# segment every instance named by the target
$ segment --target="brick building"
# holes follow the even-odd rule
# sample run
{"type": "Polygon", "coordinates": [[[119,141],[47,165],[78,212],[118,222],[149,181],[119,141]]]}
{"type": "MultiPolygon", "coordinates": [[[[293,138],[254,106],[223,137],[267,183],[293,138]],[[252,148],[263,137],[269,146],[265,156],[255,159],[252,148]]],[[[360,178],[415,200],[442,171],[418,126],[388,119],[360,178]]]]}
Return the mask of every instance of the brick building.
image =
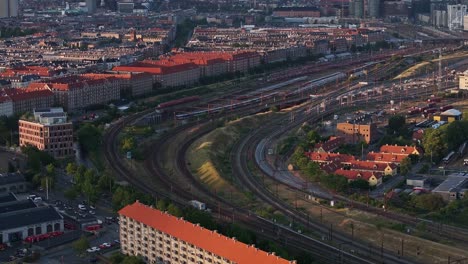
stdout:
{"type": "Polygon", "coordinates": [[[32,118],[21,118],[19,121],[19,138],[20,146],[24,146],[31,145],[36,147],[40,150],[46,151],[55,158],[60,158],[74,155],[73,144],[73,127],[72,123],[67,121],[67,116],[62,108],[50,108],[46,109],[35,109],[32,118]]]}
{"type": "Polygon", "coordinates": [[[224,236],[214,231],[209,230],[181,219],[142,204],[137,201],[133,204],[125,207],[119,211],[120,219],[120,233],[121,249],[123,253],[136,256],[142,256],[147,263],[189,263],[240,264],[257,263],[280,264],[288,264],[295,263],[295,261],[288,261],[270,253],[258,249],[254,247],[224,236]]]}
{"type": "Polygon", "coordinates": [[[353,144],[363,141],[368,144],[376,140],[377,134],[377,128],[374,123],[366,124],[344,123],[337,123],[337,135],[345,138],[346,142],[353,144]]]}

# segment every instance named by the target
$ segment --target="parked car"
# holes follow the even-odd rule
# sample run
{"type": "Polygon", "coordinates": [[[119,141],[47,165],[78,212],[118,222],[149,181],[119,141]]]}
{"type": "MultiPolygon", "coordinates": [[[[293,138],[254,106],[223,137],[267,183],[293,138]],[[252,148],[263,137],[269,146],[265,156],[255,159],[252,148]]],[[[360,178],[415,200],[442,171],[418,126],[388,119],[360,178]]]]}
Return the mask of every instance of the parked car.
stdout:
{"type": "Polygon", "coordinates": [[[91,210],[89,210],[89,214],[94,215],[95,215],[95,211],[91,210]]]}
{"type": "Polygon", "coordinates": [[[86,250],[89,254],[90,253],[96,252],[100,251],[100,248],[99,247],[92,247],[86,250]]]}
{"type": "Polygon", "coordinates": [[[99,248],[103,249],[112,247],[112,245],[111,244],[106,242],[107,243],[104,243],[100,245],[99,244],[99,248]]]}
{"type": "Polygon", "coordinates": [[[86,210],[86,206],[82,204],[79,204],[78,207],[80,210],[86,210]]]}

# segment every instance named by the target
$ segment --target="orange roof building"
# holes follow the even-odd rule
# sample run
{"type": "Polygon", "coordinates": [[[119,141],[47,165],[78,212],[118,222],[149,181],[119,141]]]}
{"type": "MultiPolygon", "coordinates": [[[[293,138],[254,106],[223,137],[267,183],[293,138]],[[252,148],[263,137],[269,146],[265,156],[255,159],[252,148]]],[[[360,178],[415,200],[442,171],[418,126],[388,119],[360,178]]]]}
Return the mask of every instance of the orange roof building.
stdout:
{"type": "Polygon", "coordinates": [[[315,161],[315,162],[328,164],[334,162],[336,162],[344,164],[351,164],[352,161],[355,161],[355,157],[351,155],[345,154],[335,153],[331,153],[311,152],[307,152],[306,155],[311,161],[315,161]]]}
{"type": "Polygon", "coordinates": [[[367,160],[384,163],[394,163],[398,164],[402,162],[402,160],[408,156],[409,155],[399,154],[389,153],[375,152],[371,152],[367,154],[367,160]]]}
{"type": "Polygon", "coordinates": [[[421,150],[414,146],[407,146],[389,145],[387,144],[380,147],[380,152],[385,153],[389,153],[407,155],[411,155],[411,154],[415,155],[419,155],[421,154],[421,150]]]}
{"type": "Polygon", "coordinates": [[[382,173],[366,171],[349,170],[339,169],[335,171],[335,174],[346,177],[347,178],[349,182],[354,180],[361,179],[368,181],[370,186],[377,186],[381,184],[382,182],[382,173]]]}
{"type": "Polygon", "coordinates": [[[119,211],[120,219],[120,233],[121,249],[124,254],[137,255],[143,256],[148,263],[155,263],[159,262],[170,263],[210,263],[229,264],[233,263],[242,264],[260,263],[277,264],[288,264],[295,263],[295,261],[289,261],[251,246],[222,235],[216,232],[204,228],[145,205],[137,201],[131,205],[125,207],[119,211]]]}
{"type": "Polygon", "coordinates": [[[335,150],[345,143],[345,141],[343,137],[330,137],[330,139],[325,142],[315,144],[314,149],[314,151],[319,152],[331,152],[335,150]]]}

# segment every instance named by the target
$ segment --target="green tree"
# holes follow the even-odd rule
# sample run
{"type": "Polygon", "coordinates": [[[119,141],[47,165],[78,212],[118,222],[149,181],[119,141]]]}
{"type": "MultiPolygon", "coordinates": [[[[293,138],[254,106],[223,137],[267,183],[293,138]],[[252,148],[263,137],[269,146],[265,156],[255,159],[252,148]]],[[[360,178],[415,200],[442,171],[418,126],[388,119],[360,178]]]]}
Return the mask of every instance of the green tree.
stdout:
{"type": "Polygon", "coordinates": [[[364,190],[368,190],[369,188],[369,182],[363,179],[357,179],[353,181],[352,180],[349,184],[349,187],[356,189],[364,190]]]}
{"type": "Polygon", "coordinates": [[[448,149],[456,149],[460,145],[467,140],[468,140],[468,121],[454,121],[447,125],[445,132],[445,136],[447,144],[448,149]]]}
{"type": "Polygon", "coordinates": [[[425,153],[426,158],[431,158],[432,155],[432,161],[436,162],[440,161],[447,151],[447,145],[444,139],[444,136],[441,129],[435,129],[429,128],[431,129],[426,129],[423,137],[423,141],[422,143],[425,153]]]}
{"type": "Polygon", "coordinates": [[[125,256],[122,262],[120,263],[125,264],[145,264],[146,262],[139,257],[135,256],[125,256]]]}
{"type": "Polygon", "coordinates": [[[165,200],[164,199],[160,199],[157,201],[156,208],[161,211],[166,211],[167,209],[167,204],[165,200]]]}
{"type": "Polygon", "coordinates": [[[430,212],[438,211],[439,210],[445,206],[445,202],[441,196],[437,194],[421,194],[423,195],[413,196],[412,201],[413,205],[417,208],[430,212]]]}
{"type": "Polygon", "coordinates": [[[401,135],[406,124],[406,120],[404,116],[400,115],[393,115],[395,116],[391,116],[388,121],[388,130],[389,134],[396,134],[401,135]]]}
{"type": "Polygon", "coordinates": [[[119,252],[117,252],[113,253],[110,257],[110,260],[112,264],[118,264],[122,263],[125,257],[125,255],[123,255],[123,254],[119,252]]]}
{"type": "Polygon", "coordinates": [[[114,180],[109,171],[107,169],[99,178],[98,182],[98,186],[101,191],[111,191],[111,189],[114,184],[114,180]]]}
{"type": "Polygon", "coordinates": [[[86,125],[81,126],[77,133],[78,139],[79,142],[85,152],[91,152],[97,150],[100,146],[102,137],[102,133],[100,129],[93,125],[89,123],[84,124],[86,125]]]}
{"type": "Polygon", "coordinates": [[[172,203],[168,205],[167,209],[168,213],[174,216],[179,217],[183,216],[181,209],[172,203]]]}
{"type": "Polygon", "coordinates": [[[70,188],[66,190],[65,190],[64,194],[65,198],[66,198],[70,201],[72,201],[76,199],[78,195],[78,192],[74,189],[76,188],[70,188]]]}
{"type": "Polygon", "coordinates": [[[400,174],[405,175],[406,177],[411,170],[412,166],[412,162],[410,158],[409,157],[405,157],[400,164],[400,174]]]}
{"type": "Polygon", "coordinates": [[[77,165],[75,164],[77,163],[71,162],[67,164],[66,169],[66,173],[70,175],[74,175],[77,170],[77,165]]]}
{"type": "Polygon", "coordinates": [[[307,141],[310,146],[314,146],[317,143],[321,141],[321,137],[319,133],[315,130],[312,130],[308,132],[306,138],[307,136],[307,141]]]}
{"type": "Polygon", "coordinates": [[[136,144],[135,141],[136,140],[132,137],[126,137],[122,139],[121,147],[124,152],[130,151],[134,149],[136,144]]]}
{"type": "Polygon", "coordinates": [[[81,237],[81,238],[76,241],[72,244],[73,249],[77,251],[77,252],[81,254],[85,252],[89,247],[90,245],[88,239],[84,236],[81,237]]]}

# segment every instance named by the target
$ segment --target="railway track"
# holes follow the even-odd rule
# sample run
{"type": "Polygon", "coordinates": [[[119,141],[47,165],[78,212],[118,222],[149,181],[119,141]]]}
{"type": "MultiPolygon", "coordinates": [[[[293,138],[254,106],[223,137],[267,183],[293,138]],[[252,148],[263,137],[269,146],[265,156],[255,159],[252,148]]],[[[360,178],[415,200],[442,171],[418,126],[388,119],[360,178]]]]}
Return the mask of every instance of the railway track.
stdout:
{"type": "MultiPolygon", "coordinates": [[[[361,257],[350,253],[316,239],[302,235],[287,227],[282,226],[257,216],[245,209],[236,206],[214,194],[199,183],[189,171],[185,159],[185,153],[189,145],[200,136],[211,131],[214,127],[204,123],[197,124],[202,127],[206,125],[206,129],[201,129],[185,140],[177,152],[177,157],[171,167],[176,169],[175,173],[180,174],[191,182],[192,186],[197,190],[196,194],[173,181],[172,177],[163,166],[160,153],[169,144],[172,137],[191,127],[192,123],[178,127],[150,146],[147,153],[149,158],[145,162],[145,167],[151,175],[158,179],[159,188],[155,188],[137,177],[132,177],[132,172],[121,160],[116,144],[116,138],[124,126],[151,112],[151,109],[142,113],[136,114],[116,123],[109,128],[104,139],[105,157],[111,167],[121,179],[125,180],[139,189],[157,198],[168,198],[178,205],[186,206],[188,200],[200,197],[212,208],[218,208],[218,217],[226,219],[232,219],[241,222],[255,230],[262,228],[265,237],[283,239],[290,245],[296,248],[310,252],[316,257],[329,263],[334,263],[337,259],[344,263],[372,263],[373,261],[361,257]]],[[[251,113],[258,112],[262,107],[252,107],[251,113]]],[[[242,112],[247,111],[242,108],[242,112]]]]}

